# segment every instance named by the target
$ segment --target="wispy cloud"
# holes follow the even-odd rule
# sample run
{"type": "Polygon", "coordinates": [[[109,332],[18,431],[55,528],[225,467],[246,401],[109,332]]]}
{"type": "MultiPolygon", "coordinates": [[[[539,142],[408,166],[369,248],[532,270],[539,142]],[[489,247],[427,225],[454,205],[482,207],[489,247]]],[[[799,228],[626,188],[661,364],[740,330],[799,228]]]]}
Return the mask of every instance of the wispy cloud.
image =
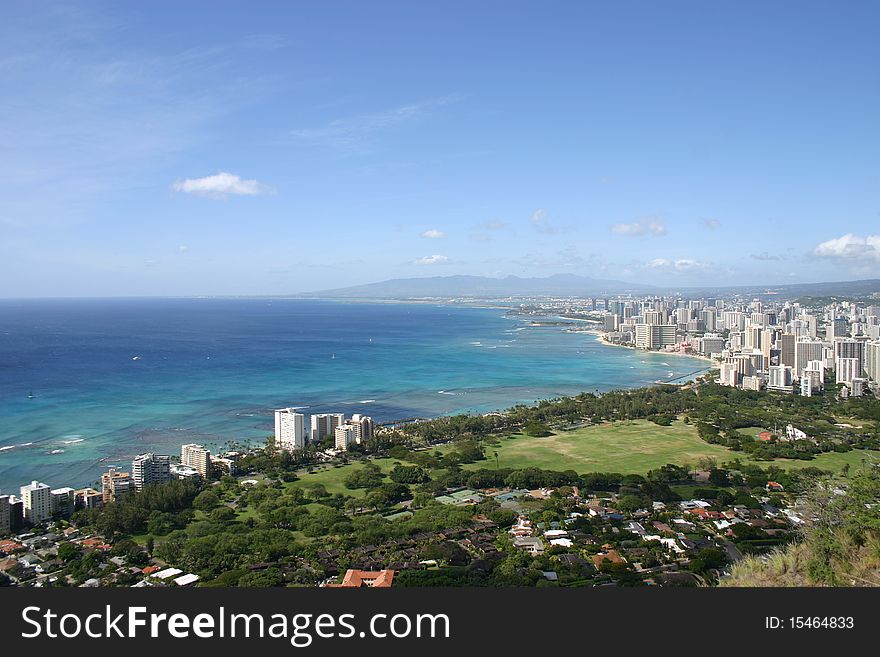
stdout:
{"type": "Polygon", "coordinates": [[[427,239],[440,239],[445,237],[446,233],[440,230],[436,229],[425,230],[420,236],[427,239]]]}
{"type": "Polygon", "coordinates": [[[333,120],[319,127],[294,129],[289,132],[290,136],[298,140],[320,143],[342,150],[358,150],[370,146],[378,134],[429,115],[435,109],[457,102],[461,98],[455,94],[399,106],[388,110],[351,117],[333,120]]]}
{"type": "Polygon", "coordinates": [[[611,232],[615,234],[627,236],[641,236],[645,235],[654,236],[661,236],[666,234],[667,230],[663,222],[658,219],[646,219],[629,223],[619,223],[615,224],[610,227],[611,232]]]}
{"type": "Polygon", "coordinates": [[[814,248],[813,255],[818,257],[836,259],[857,264],[880,263],[880,235],[868,235],[864,237],[849,233],[837,238],[831,239],[821,243],[814,248]]]}
{"type": "Polygon", "coordinates": [[[759,261],[776,261],[781,260],[785,257],[780,254],[772,254],[766,251],[756,254],[750,254],[750,258],[759,261]]]}
{"type": "Polygon", "coordinates": [[[155,176],[185,151],[205,140],[220,119],[264,98],[269,76],[243,67],[236,57],[236,46],[206,46],[180,50],[151,49],[124,40],[131,27],[118,12],[53,4],[30,7],[13,21],[0,26],[0,87],[15,92],[0,94],[0,132],[4,154],[0,159],[0,216],[30,232],[94,220],[97,206],[106,207],[110,197],[121,191],[154,186],[155,176]]]}
{"type": "Polygon", "coordinates": [[[496,219],[486,221],[485,228],[492,231],[504,229],[506,227],[506,223],[504,221],[496,219]]]}
{"type": "Polygon", "coordinates": [[[442,255],[428,255],[430,256],[425,256],[414,261],[414,264],[419,265],[437,265],[444,264],[449,262],[448,256],[442,255]]]}
{"type": "Polygon", "coordinates": [[[241,40],[240,45],[245,48],[249,48],[259,50],[275,50],[286,47],[290,44],[287,38],[278,34],[265,33],[263,34],[252,34],[245,37],[241,40]]]}
{"type": "Polygon", "coordinates": [[[706,229],[713,230],[718,229],[721,225],[721,221],[717,219],[713,218],[704,218],[702,221],[703,225],[706,229]]]}
{"type": "Polygon", "coordinates": [[[706,264],[696,260],[687,258],[677,259],[656,258],[647,262],[645,266],[650,269],[671,272],[686,273],[704,269],[708,266],[706,264]]]}
{"type": "Polygon", "coordinates": [[[186,179],[175,182],[171,187],[174,191],[219,199],[225,198],[231,195],[253,196],[263,194],[269,191],[269,187],[253,179],[246,180],[227,172],[220,172],[216,174],[200,178],[186,179]]]}
{"type": "Polygon", "coordinates": [[[541,208],[535,211],[530,218],[530,223],[537,231],[548,234],[558,232],[558,228],[556,226],[552,225],[545,209],[541,208]]]}

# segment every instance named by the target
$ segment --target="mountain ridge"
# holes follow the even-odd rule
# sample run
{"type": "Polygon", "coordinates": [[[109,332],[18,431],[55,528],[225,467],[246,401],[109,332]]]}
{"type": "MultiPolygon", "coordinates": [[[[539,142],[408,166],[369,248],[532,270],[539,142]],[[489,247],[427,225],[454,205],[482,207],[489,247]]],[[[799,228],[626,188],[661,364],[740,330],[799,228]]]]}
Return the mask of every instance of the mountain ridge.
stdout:
{"type": "Polygon", "coordinates": [[[778,285],[747,285],[659,286],[608,279],[600,279],[568,273],[559,273],[543,277],[522,277],[511,275],[499,278],[471,275],[457,275],[399,278],[352,286],[300,293],[293,296],[305,298],[394,299],[470,297],[491,298],[529,296],[598,296],[628,294],[702,294],[706,295],[736,292],[749,295],[862,295],[880,291],[880,279],[867,279],[810,283],[793,283],[778,285]]]}

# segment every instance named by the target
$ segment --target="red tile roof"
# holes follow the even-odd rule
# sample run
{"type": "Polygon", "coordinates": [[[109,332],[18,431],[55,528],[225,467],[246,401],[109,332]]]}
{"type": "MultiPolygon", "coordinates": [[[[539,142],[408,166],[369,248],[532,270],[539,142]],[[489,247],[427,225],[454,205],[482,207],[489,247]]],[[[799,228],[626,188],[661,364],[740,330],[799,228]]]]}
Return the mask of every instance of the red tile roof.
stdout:
{"type": "Polygon", "coordinates": [[[327,584],[327,587],[336,588],[358,588],[362,587],[381,588],[391,587],[395,573],[395,570],[368,571],[348,569],[341,584],[327,584]]]}

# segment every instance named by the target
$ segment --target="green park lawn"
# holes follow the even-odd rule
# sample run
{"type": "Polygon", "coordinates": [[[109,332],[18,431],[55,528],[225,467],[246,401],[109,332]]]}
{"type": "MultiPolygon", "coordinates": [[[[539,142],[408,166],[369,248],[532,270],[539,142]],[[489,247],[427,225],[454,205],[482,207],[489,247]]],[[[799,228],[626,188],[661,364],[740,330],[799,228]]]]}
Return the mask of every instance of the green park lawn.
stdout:
{"type": "MultiPolygon", "coordinates": [[[[554,434],[547,437],[531,437],[519,434],[504,438],[496,445],[486,445],[486,460],[464,465],[464,469],[494,468],[496,451],[499,467],[516,469],[530,467],[552,470],[573,470],[582,474],[592,472],[617,472],[625,474],[641,474],[668,463],[695,465],[701,457],[714,457],[719,464],[739,458],[743,459],[745,455],[700,440],[694,427],[678,420],[666,428],[643,419],[602,424],[554,434]]],[[[342,481],[355,468],[364,467],[359,463],[336,467],[323,467],[312,473],[299,472],[300,479],[286,486],[305,487],[321,483],[330,494],[340,493],[357,497],[365,495],[365,489],[348,490],[342,481]]],[[[847,464],[856,469],[866,457],[880,462],[880,452],[852,451],[844,453],[825,453],[810,461],[778,459],[773,463],[785,469],[812,467],[837,471],[847,464]]],[[[387,473],[396,461],[390,458],[370,459],[387,473]]],[[[764,468],[772,462],[754,461],[764,468]]],[[[448,451],[451,445],[443,445],[439,450],[448,451]]],[[[763,429],[755,426],[755,435],[763,429]]]]}
{"type": "MultiPolygon", "coordinates": [[[[363,489],[349,489],[345,487],[343,481],[354,469],[364,467],[360,462],[339,467],[329,467],[323,466],[310,473],[303,471],[298,472],[299,479],[286,486],[305,488],[318,484],[322,484],[330,494],[342,493],[354,497],[361,497],[367,492],[363,489]]],[[[397,460],[389,458],[377,458],[370,461],[379,466],[384,472],[388,472],[397,460]]]]}
{"type": "Polygon", "coordinates": [[[645,420],[636,420],[602,424],[554,434],[547,437],[534,438],[518,434],[501,440],[499,445],[486,447],[487,461],[465,467],[494,467],[494,453],[498,452],[498,465],[503,468],[535,467],[552,470],[574,470],[580,473],[596,472],[643,473],[668,463],[693,464],[702,457],[714,457],[720,462],[731,459],[733,453],[723,447],[706,443],[699,438],[694,427],[679,420],[668,426],[660,426],[645,420]]]}

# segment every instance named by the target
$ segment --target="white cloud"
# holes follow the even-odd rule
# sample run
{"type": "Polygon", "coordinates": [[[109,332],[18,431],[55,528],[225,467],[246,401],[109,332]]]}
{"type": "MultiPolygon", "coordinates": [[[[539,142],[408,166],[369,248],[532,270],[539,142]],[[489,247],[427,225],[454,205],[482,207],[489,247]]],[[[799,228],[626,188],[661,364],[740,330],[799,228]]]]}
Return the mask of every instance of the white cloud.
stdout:
{"type": "Polygon", "coordinates": [[[449,258],[444,255],[432,255],[428,256],[425,256],[414,261],[414,264],[421,265],[433,265],[444,264],[448,262],[449,258]]]}
{"type": "Polygon", "coordinates": [[[491,220],[486,222],[485,227],[489,230],[499,230],[505,228],[506,225],[504,221],[495,219],[497,220],[491,220]]]}
{"type": "Polygon", "coordinates": [[[711,230],[715,230],[721,226],[720,220],[712,218],[704,218],[703,223],[704,227],[711,230]]]}
{"type": "Polygon", "coordinates": [[[674,261],[673,266],[678,271],[690,271],[703,268],[706,266],[704,264],[698,261],[690,259],[679,259],[674,261]]]}
{"type": "Polygon", "coordinates": [[[189,251],[189,247],[186,245],[181,245],[177,247],[178,254],[179,253],[185,253],[189,251]]]}
{"type": "Polygon", "coordinates": [[[830,258],[860,262],[880,262],[880,235],[870,235],[863,237],[849,233],[838,238],[828,240],[815,247],[812,254],[818,257],[830,258]]]}
{"type": "Polygon", "coordinates": [[[239,195],[252,196],[266,193],[270,189],[265,185],[253,179],[248,180],[242,179],[238,176],[227,172],[220,172],[215,175],[178,181],[171,186],[174,191],[216,198],[224,198],[229,195],[239,195]]]}
{"type": "Polygon", "coordinates": [[[446,233],[437,229],[431,229],[422,233],[421,236],[428,239],[439,239],[445,237],[446,233]]]}
{"type": "Polygon", "coordinates": [[[662,221],[655,219],[648,219],[630,223],[620,223],[612,225],[610,229],[612,233],[628,236],[633,236],[652,235],[659,236],[667,234],[667,230],[662,221]]]}
{"type": "Polygon", "coordinates": [[[646,263],[646,267],[652,269],[679,272],[690,272],[705,269],[706,265],[699,261],[685,258],[672,260],[664,258],[655,258],[646,263]]]}

